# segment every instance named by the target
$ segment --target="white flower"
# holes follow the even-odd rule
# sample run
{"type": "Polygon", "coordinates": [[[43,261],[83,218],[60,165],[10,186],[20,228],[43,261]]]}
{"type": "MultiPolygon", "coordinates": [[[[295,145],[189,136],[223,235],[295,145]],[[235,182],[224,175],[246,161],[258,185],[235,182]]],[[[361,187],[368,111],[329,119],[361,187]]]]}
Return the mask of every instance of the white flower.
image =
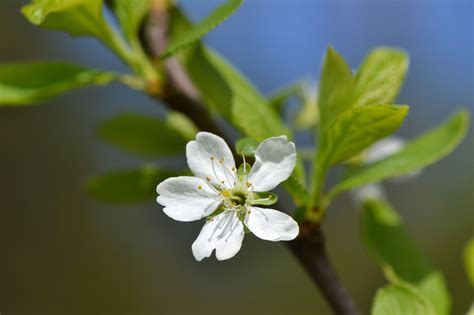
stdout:
{"type": "Polygon", "coordinates": [[[237,170],[231,150],[222,138],[208,132],[199,132],[195,140],[188,143],[186,149],[187,162],[195,177],[187,176],[168,178],[157,186],[158,197],[157,202],[164,206],[163,211],[170,217],[179,221],[193,221],[208,217],[206,223],[192,246],[193,256],[199,261],[210,256],[215,248],[218,261],[232,258],[240,250],[246,229],[261,239],[272,241],[286,241],[294,239],[299,234],[299,227],[291,217],[277,210],[258,207],[254,205],[267,205],[276,201],[275,196],[266,192],[274,188],[290,176],[296,164],[296,152],[294,143],[288,141],[286,136],[272,137],[262,142],[258,147],[255,154],[255,163],[251,168],[245,160],[242,166],[237,170]]]}
{"type": "MultiPolygon", "coordinates": [[[[392,136],[381,140],[372,145],[369,149],[367,149],[363,156],[363,164],[369,164],[377,162],[397,153],[402,150],[406,141],[399,137],[392,136]]],[[[385,193],[381,184],[371,184],[369,185],[363,186],[355,190],[353,196],[356,203],[358,205],[362,204],[365,200],[374,198],[381,199],[385,199],[385,193]]],[[[401,182],[412,178],[420,174],[421,171],[416,171],[408,174],[399,176],[390,180],[393,182],[401,182]]]]}

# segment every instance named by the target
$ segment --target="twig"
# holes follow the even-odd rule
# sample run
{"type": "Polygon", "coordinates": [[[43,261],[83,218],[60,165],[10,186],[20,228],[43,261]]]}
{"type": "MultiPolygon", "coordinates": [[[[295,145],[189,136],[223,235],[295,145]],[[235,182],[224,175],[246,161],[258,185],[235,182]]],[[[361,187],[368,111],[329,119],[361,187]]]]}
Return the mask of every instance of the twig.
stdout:
{"type": "MultiPolygon", "coordinates": [[[[320,228],[306,224],[302,224],[300,236],[295,240],[288,243],[291,250],[304,267],[329,303],[336,315],[358,315],[357,310],[350,296],[340,282],[327,256],[323,234],[320,228]]],[[[202,102],[196,89],[177,59],[169,58],[165,65],[167,82],[158,100],[164,103],[171,109],[181,112],[190,118],[200,130],[205,130],[216,134],[225,139],[228,143],[232,143],[215,121],[207,108],[202,102]]],[[[142,39],[144,45],[155,59],[166,48],[169,17],[166,9],[155,4],[150,12],[148,21],[144,27],[142,39]]],[[[108,0],[107,4],[111,6],[112,0],[108,0]]],[[[155,1],[160,4],[163,1],[155,1]]]]}

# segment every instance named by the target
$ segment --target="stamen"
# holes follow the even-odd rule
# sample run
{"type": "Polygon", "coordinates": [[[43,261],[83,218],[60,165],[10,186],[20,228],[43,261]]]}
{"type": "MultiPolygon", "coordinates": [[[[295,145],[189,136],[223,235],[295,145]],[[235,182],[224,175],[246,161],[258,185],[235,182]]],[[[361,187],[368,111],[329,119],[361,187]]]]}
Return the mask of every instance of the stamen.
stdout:
{"type": "MultiPolygon", "coordinates": [[[[223,164],[224,160],[224,158],[221,158],[219,161],[219,162],[223,167],[224,174],[229,185],[229,187],[235,186],[235,181],[233,185],[232,184],[229,179],[227,175],[226,171],[233,175],[232,170],[231,172],[225,164],[223,164]]],[[[235,169],[234,166],[233,169],[235,169]]]]}
{"type": "Polygon", "coordinates": [[[199,190],[202,190],[202,186],[200,184],[198,187],[199,190]]]}

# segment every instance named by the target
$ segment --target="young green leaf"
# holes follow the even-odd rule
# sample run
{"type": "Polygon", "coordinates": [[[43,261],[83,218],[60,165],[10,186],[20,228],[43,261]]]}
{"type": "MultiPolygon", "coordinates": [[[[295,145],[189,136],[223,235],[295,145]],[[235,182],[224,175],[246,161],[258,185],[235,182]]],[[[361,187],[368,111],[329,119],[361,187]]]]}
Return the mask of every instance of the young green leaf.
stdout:
{"type": "Polygon", "coordinates": [[[110,120],[101,123],[98,128],[98,136],[105,141],[124,150],[138,155],[144,157],[154,157],[164,155],[174,155],[183,153],[185,149],[187,140],[180,131],[175,129],[164,121],[158,118],[128,113],[123,113],[110,120]]]}
{"type": "Polygon", "coordinates": [[[191,29],[184,33],[180,36],[173,39],[161,56],[164,59],[174,54],[181,49],[182,49],[197,41],[202,37],[213,29],[221,23],[232,14],[239,8],[243,1],[244,0],[229,0],[221,5],[213,11],[210,15],[200,22],[194,25],[191,29]]]}
{"type": "Polygon", "coordinates": [[[39,26],[50,29],[65,31],[75,36],[92,36],[101,38],[104,34],[108,32],[108,27],[102,15],[102,0],[33,0],[30,4],[23,6],[22,11],[23,15],[33,24],[39,26]]]}
{"type": "Polygon", "coordinates": [[[256,150],[259,144],[259,142],[249,138],[242,138],[236,141],[236,152],[239,154],[244,154],[245,156],[254,157],[255,153],[256,150]]]}
{"type": "Polygon", "coordinates": [[[151,5],[151,0],[114,0],[113,3],[114,7],[113,7],[121,26],[125,36],[128,40],[133,42],[138,38],[139,34],[139,29],[142,22],[149,10],[151,5]]]}
{"type": "Polygon", "coordinates": [[[464,249],[464,262],[466,271],[468,278],[469,281],[472,286],[474,286],[474,237],[469,240],[464,249]]]}
{"type": "Polygon", "coordinates": [[[265,99],[252,85],[247,79],[228,63],[225,59],[209,49],[203,48],[202,55],[196,54],[190,56],[186,67],[191,78],[209,104],[214,104],[216,109],[225,117],[230,118],[232,122],[244,132],[249,137],[258,141],[262,141],[272,136],[287,135],[291,138],[290,132],[284,125],[275,109],[270,106],[265,99]]]}
{"type": "Polygon", "coordinates": [[[330,166],[348,159],[356,155],[369,146],[379,140],[391,134],[398,129],[405,117],[408,111],[408,106],[388,105],[371,105],[362,107],[354,107],[339,115],[333,123],[323,132],[321,146],[321,155],[319,161],[324,164],[330,166]]]}
{"type": "Polygon", "coordinates": [[[449,314],[450,302],[450,297],[443,277],[419,251],[413,243],[403,228],[401,220],[397,213],[392,209],[388,203],[382,200],[370,199],[364,202],[362,211],[362,230],[365,242],[368,248],[376,258],[381,265],[387,277],[392,283],[405,282],[416,288],[419,293],[436,311],[437,315],[445,315],[449,314]]]}
{"type": "Polygon", "coordinates": [[[73,89],[95,84],[100,85],[106,84],[117,78],[116,74],[97,70],[84,68],[76,65],[60,62],[55,62],[49,61],[46,62],[11,63],[0,66],[0,105],[22,105],[38,103],[73,89]]]}
{"type": "Polygon", "coordinates": [[[357,170],[348,177],[336,185],[329,193],[329,199],[344,191],[357,187],[380,181],[387,178],[408,174],[431,164],[444,157],[454,150],[464,137],[468,129],[469,121],[469,113],[462,111],[452,117],[449,121],[438,127],[422,135],[416,139],[406,144],[404,148],[399,152],[385,159],[357,170]]]}
{"type": "Polygon", "coordinates": [[[216,69],[218,69],[230,88],[233,94],[232,114],[233,122],[244,131],[246,135],[258,141],[262,141],[273,136],[286,135],[291,139],[291,133],[284,125],[276,110],[270,106],[262,95],[234,68],[221,57],[216,54],[211,54],[210,59],[216,69]]]}
{"type": "Polygon", "coordinates": [[[175,172],[165,171],[153,166],[145,166],[140,168],[132,170],[109,172],[89,179],[87,183],[87,190],[90,195],[96,199],[104,202],[118,204],[130,204],[144,202],[153,200],[157,195],[156,188],[159,183],[169,177],[179,175],[175,172]]]}
{"type": "Polygon", "coordinates": [[[358,106],[374,104],[391,104],[397,96],[404,79],[408,66],[408,56],[403,52],[398,50],[387,48],[376,48],[367,57],[357,72],[356,77],[356,82],[354,94],[355,99],[354,104],[358,106]]]}
{"type": "Polygon", "coordinates": [[[392,285],[379,289],[377,292],[372,306],[371,315],[436,315],[435,311],[430,306],[423,298],[416,294],[416,292],[407,287],[396,285],[392,285]]]}
{"type": "Polygon", "coordinates": [[[340,114],[349,108],[353,105],[353,95],[355,83],[355,79],[350,68],[345,61],[333,48],[329,47],[323,62],[320,81],[318,105],[319,106],[321,125],[321,130],[325,130],[336,118],[340,114]]]}

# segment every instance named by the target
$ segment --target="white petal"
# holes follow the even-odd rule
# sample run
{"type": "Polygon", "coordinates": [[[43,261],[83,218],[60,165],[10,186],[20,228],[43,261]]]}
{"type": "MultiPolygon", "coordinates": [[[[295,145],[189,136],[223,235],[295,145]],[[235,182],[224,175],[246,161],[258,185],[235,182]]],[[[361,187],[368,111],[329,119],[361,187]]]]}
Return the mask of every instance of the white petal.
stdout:
{"type": "Polygon", "coordinates": [[[392,136],[394,137],[389,137],[381,140],[377,142],[368,149],[364,155],[364,159],[365,163],[372,163],[383,159],[398,152],[404,147],[405,141],[398,137],[392,136]]]}
{"type": "Polygon", "coordinates": [[[219,197],[218,193],[211,188],[205,181],[196,177],[182,176],[169,178],[162,182],[157,187],[157,194],[158,192],[157,202],[164,206],[163,211],[170,217],[179,221],[191,221],[198,220],[211,214],[216,210],[220,203],[219,197]]]}
{"type": "Polygon", "coordinates": [[[246,225],[254,235],[262,239],[272,241],[287,241],[296,238],[299,232],[299,226],[293,218],[278,210],[255,207],[251,207],[250,213],[246,215],[245,220],[246,225]]]}
{"type": "Polygon", "coordinates": [[[205,132],[199,132],[196,137],[196,140],[191,141],[187,144],[186,149],[187,162],[194,175],[203,179],[210,178],[213,185],[223,185],[228,188],[232,188],[234,185],[235,173],[235,162],[231,150],[223,139],[211,133],[205,132]]]}
{"type": "Polygon", "coordinates": [[[257,149],[255,155],[255,162],[249,174],[248,180],[252,185],[254,191],[262,192],[271,190],[290,176],[296,164],[296,152],[294,143],[288,141],[286,136],[268,138],[260,144],[257,149]]]}
{"type": "Polygon", "coordinates": [[[216,249],[216,258],[219,260],[225,260],[231,258],[237,254],[241,247],[244,236],[244,228],[242,223],[238,218],[235,212],[226,212],[218,215],[204,225],[198,237],[192,245],[193,254],[196,260],[199,261],[211,255],[214,249],[216,249]]]}

